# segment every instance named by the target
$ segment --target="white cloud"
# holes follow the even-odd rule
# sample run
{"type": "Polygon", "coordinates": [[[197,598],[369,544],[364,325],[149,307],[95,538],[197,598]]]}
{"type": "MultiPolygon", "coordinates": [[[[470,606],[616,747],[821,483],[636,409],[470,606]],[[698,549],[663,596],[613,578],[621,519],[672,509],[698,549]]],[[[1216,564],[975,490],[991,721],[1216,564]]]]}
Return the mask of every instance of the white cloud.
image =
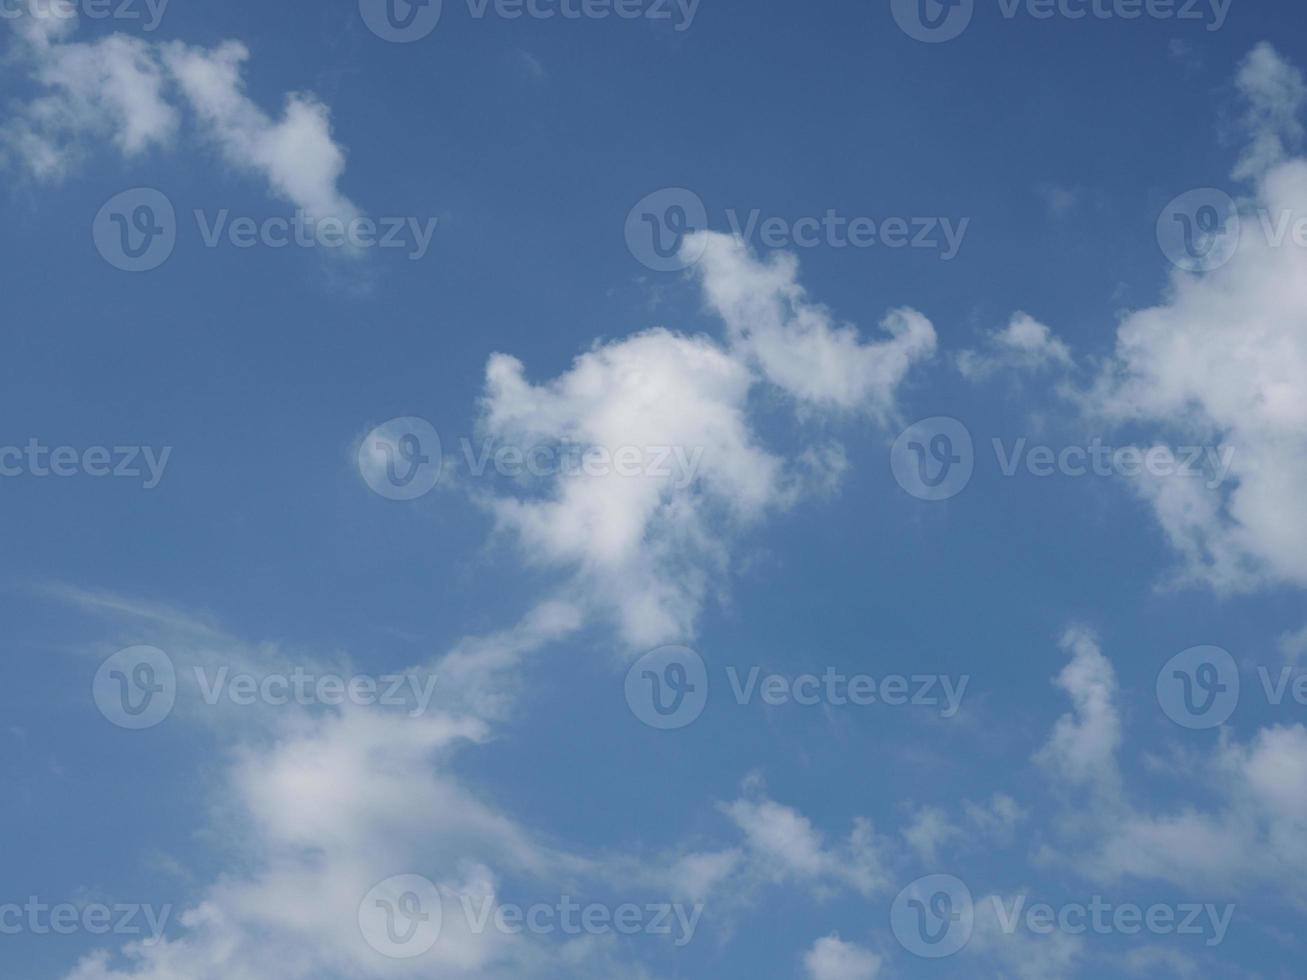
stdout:
{"type": "Polygon", "coordinates": [[[820,939],[804,957],[804,968],[809,980],[874,980],[879,975],[882,961],[877,955],[858,945],[841,941],[837,935],[820,939]]]}
{"type": "Polygon", "coordinates": [[[907,307],[890,312],[880,324],[888,339],[864,342],[855,328],[837,323],[828,309],[810,301],[798,281],[798,260],[789,253],[776,253],[760,262],[740,238],[715,232],[701,232],[687,237],[682,247],[685,255],[701,256],[695,268],[702,280],[706,302],[725,324],[732,349],[800,403],[826,409],[863,410],[883,419],[894,416],[896,391],[912,365],[933,355],[937,336],[928,318],[907,307]]]}
{"type": "MultiPolygon", "coordinates": [[[[507,876],[558,897],[556,881],[603,883],[606,872],[600,862],[555,850],[471,792],[450,772],[452,758],[483,743],[492,732],[487,721],[468,712],[468,693],[517,667],[522,656],[570,634],[576,620],[557,604],[548,604],[497,636],[468,641],[433,667],[443,677],[446,662],[455,688],[443,706],[425,716],[363,708],[315,711],[287,707],[230,723],[224,732],[232,742],[213,828],[230,850],[231,870],[213,882],[180,920],[180,930],[161,944],[124,947],[125,967],[115,967],[105,952],[87,956],[68,976],[68,980],[205,980],[218,975],[246,980],[335,980],[344,978],[422,976],[434,969],[445,977],[487,980],[553,975],[562,967],[577,976],[603,977],[626,972],[601,946],[581,947],[475,927],[459,912],[461,895],[495,901],[507,876]],[[413,961],[387,959],[368,946],[357,924],[358,906],[376,882],[400,873],[421,873],[439,885],[446,912],[438,943],[429,953],[413,961]]],[[[213,627],[165,609],[72,592],[66,598],[140,624],[147,621],[165,633],[177,665],[228,660],[245,667],[252,650],[267,654],[271,648],[239,645],[213,627]]]]}
{"type": "Polygon", "coordinates": [[[497,354],[488,365],[483,425],[488,435],[503,443],[521,446],[566,443],[602,448],[613,454],[632,446],[649,465],[633,475],[582,472],[556,477],[543,496],[499,496],[487,500],[500,527],[515,532],[525,553],[536,562],[575,566],[577,587],[588,605],[613,612],[625,641],[636,647],[689,638],[704,600],[728,562],[722,536],[787,500],[783,462],[760,447],[746,417],[747,398],[754,381],[746,368],[710,341],[654,330],[592,350],[578,358],[569,372],[543,386],[525,380],[523,365],[513,357],[497,354]],[[656,467],[662,451],[681,452],[683,460],[699,459],[693,481],[685,481],[682,466],[656,467]]]}
{"type": "Polygon", "coordinates": [[[153,146],[170,144],[178,127],[178,114],[165,98],[166,78],[150,44],[124,35],[112,35],[92,44],[54,42],[34,46],[26,57],[31,61],[34,78],[45,91],[26,105],[18,116],[0,129],[0,146],[6,146],[37,178],[50,180],[62,177],[84,156],[83,137],[109,138],[126,157],[136,156],[153,146]]]}
{"type": "Polygon", "coordinates": [[[1058,719],[1049,742],[1036,754],[1036,761],[1068,784],[1091,787],[1100,798],[1113,799],[1119,794],[1119,778],[1116,765],[1116,754],[1121,742],[1121,724],[1116,699],[1118,687],[1114,668],[1100,650],[1094,637],[1086,629],[1076,627],[1068,631],[1062,639],[1062,647],[1071,653],[1071,660],[1054,682],[1071,697],[1075,711],[1058,719]]]}
{"type": "Polygon", "coordinates": [[[316,219],[334,217],[345,221],[357,217],[357,209],[337,188],[345,168],[345,155],[331,135],[329,109],[308,94],[288,95],[282,119],[274,121],[246,96],[240,70],[250,54],[242,43],[228,41],[209,51],[174,43],[165,46],[162,58],[203,125],[233,166],[263,175],[274,192],[316,219]]]}
{"type": "Polygon", "coordinates": [[[1299,630],[1287,633],[1280,638],[1278,646],[1286,661],[1292,664],[1298,664],[1307,652],[1307,625],[1299,630]]]}
{"type": "Polygon", "coordinates": [[[1193,478],[1140,479],[1138,492],[1150,503],[1171,544],[1184,559],[1182,578],[1226,591],[1250,590],[1269,583],[1307,584],[1307,509],[1301,506],[1301,488],[1307,484],[1307,294],[1307,251],[1287,240],[1277,246],[1265,227],[1307,213],[1307,160],[1284,157],[1302,133],[1297,118],[1306,90],[1301,74],[1264,45],[1254,51],[1240,73],[1239,87],[1248,101],[1247,125],[1254,139],[1236,174],[1253,180],[1252,196],[1241,209],[1244,232],[1237,252],[1227,264],[1202,275],[1174,273],[1164,304],[1127,315],[1119,327],[1115,352],[1086,401],[1091,415],[1113,422],[1152,425],[1181,444],[1232,447],[1231,481],[1221,490],[1207,491],[1193,478]]]}
{"type": "Polygon", "coordinates": [[[1017,826],[1023,822],[1028,815],[1027,810],[1016,802],[1011,796],[1003,793],[995,793],[987,803],[980,804],[964,801],[964,813],[980,834],[991,839],[1000,846],[1010,842],[1017,826]]]}
{"type": "Polygon", "coordinates": [[[1067,980],[1077,974],[1083,952],[1084,941],[1077,936],[1059,932],[1039,935],[1021,928],[1011,931],[1004,928],[1003,915],[1017,907],[1018,896],[987,895],[976,900],[973,933],[965,952],[966,957],[980,957],[998,968],[994,973],[982,972],[980,976],[990,975],[1005,980],[1067,980]]]}
{"type": "Polygon", "coordinates": [[[1307,103],[1307,86],[1300,71],[1285,62],[1270,44],[1263,42],[1256,47],[1241,65],[1236,81],[1237,87],[1247,103],[1247,113],[1244,122],[1251,141],[1235,171],[1236,179],[1257,177],[1284,161],[1291,150],[1301,143],[1304,132],[1300,116],[1307,103]]]}
{"type": "Polygon", "coordinates": [[[830,848],[808,818],[792,808],[768,799],[745,799],[722,806],[723,810],[744,834],[745,848],[751,859],[752,869],[765,880],[772,882],[804,881],[821,889],[834,882],[853,888],[863,895],[872,895],[887,884],[880,848],[869,821],[858,819],[847,840],[837,847],[830,848]]]}
{"type": "Polygon", "coordinates": [[[1063,851],[1045,850],[1043,859],[1069,864],[1096,881],[1161,880],[1192,888],[1222,888],[1238,893],[1276,885],[1297,902],[1307,902],[1307,729],[1300,725],[1261,728],[1248,744],[1239,744],[1225,732],[1205,777],[1205,794],[1215,804],[1192,804],[1155,812],[1139,805],[1126,789],[1119,764],[1122,736],[1116,672],[1086,632],[1074,631],[1067,637],[1073,658],[1056,683],[1070,695],[1077,709],[1057,722],[1050,740],[1036,756],[1059,789],[1065,810],[1058,828],[1065,839],[1063,851]]]}
{"type": "Polygon", "coordinates": [[[487,368],[482,427],[497,442],[522,448],[562,444],[602,449],[613,456],[630,449],[651,466],[627,476],[613,470],[562,475],[544,485],[483,497],[501,529],[513,533],[531,561],[574,569],[574,599],[613,617],[629,646],[646,647],[690,637],[704,604],[725,577],[731,540],[738,531],[809,494],[830,493],[848,463],[838,444],[807,448],[788,461],[763,449],[750,423],[750,399],[759,384],[774,383],[798,398],[805,411],[863,408],[882,418],[894,412],[896,392],[910,365],[934,349],[934,330],[922,316],[905,310],[890,317],[891,340],[863,345],[851,329],[833,327],[825,310],[808,302],[796,281],[797,263],[784,254],[759,262],[738,239],[705,233],[700,271],[705,298],[726,324],[727,343],[654,329],[596,347],[579,357],[565,374],[539,385],[526,380],[524,364],[505,353],[492,356],[487,368]]]}
{"type": "Polygon", "coordinates": [[[961,829],[952,823],[943,808],[926,806],[919,809],[914,815],[908,826],[901,831],[902,835],[923,862],[932,865],[938,861],[941,848],[964,835],[961,829]]]}
{"type": "MultiPolygon", "coordinates": [[[[208,50],[175,43],[157,44],[115,33],[90,44],[66,40],[77,28],[77,18],[31,14],[12,20],[18,40],[17,63],[26,67],[41,93],[18,109],[17,114],[0,131],[0,147],[40,180],[57,180],[67,175],[89,152],[91,140],[109,139],[125,157],[134,157],[151,148],[170,146],[179,130],[183,104],[193,111],[200,133],[215,142],[230,166],[262,176],[272,192],[317,219],[336,218],[345,221],[358,216],[358,210],[337,187],[345,169],[345,153],[332,136],[328,108],[310,95],[290,94],[281,119],[272,119],[245,94],[241,71],[249,53],[242,43],[228,41],[208,50]]],[[[50,11],[51,4],[33,3],[34,11],[50,11]]]]}
{"type": "Polygon", "coordinates": [[[957,355],[956,362],[963,375],[972,380],[982,380],[1001,370],[1017,369],[1031,371],[1053,368],[1072,368],[1073,360],[1069,347],[1053,335],[1050,328],[1024,313],[1016,313],[1004,329],[988,334],[984,350],[965,350],[957,355]]]}

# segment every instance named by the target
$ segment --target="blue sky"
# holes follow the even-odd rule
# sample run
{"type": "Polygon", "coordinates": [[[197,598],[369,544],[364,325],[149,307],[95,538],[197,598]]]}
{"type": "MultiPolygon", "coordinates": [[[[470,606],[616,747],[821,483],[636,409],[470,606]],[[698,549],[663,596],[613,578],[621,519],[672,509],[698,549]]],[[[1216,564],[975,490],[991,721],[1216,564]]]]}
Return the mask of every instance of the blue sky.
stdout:
{"type": "Polygon", "coordinates": [[[1307,441],[1307,156],[1307,60],[1296,10],[1251,3],[1168,5],[962,3],[954,39],[917,40],[912,3],[677,5],[627,1],[628,18],[523,14],[447,0],[430,34],[399,44],[368,28],[387,12],[371,2],[206,5],[130,3],[110,18],[19,0],[4,5],[0,161],[5,177],[0,604],[8,630],[0,697],[0,975],[33,980],[500,978],[1294,977],[1299,971],[1307,797],[1307,690],[1294,688],[1307,644],[1307,441]],[[1098,900],[1128,918],[1083,930],[1077,912],[1098,900]],[[566,900],[597,908],[594,928],[563,928],[566,900]],[[512,929],[513,910],[535,908],[537,928],[512,929]],[[1129,910],[1153,911],[1154,929],[1131,930],[1129,910]],[[137,923],[95,928],[102,908],[137,923]],[[607,923],[633,907],[629,936],[607,923]]]}

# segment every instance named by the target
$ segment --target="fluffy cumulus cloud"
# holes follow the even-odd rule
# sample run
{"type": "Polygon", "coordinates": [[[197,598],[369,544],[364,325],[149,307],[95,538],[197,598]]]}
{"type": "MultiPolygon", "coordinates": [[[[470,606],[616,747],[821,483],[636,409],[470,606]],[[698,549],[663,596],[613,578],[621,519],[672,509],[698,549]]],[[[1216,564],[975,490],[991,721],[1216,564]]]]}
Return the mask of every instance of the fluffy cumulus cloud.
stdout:
{"type": "Polygon", "coordinates": [[[501,528],[514,534],[531,560],[575,569],[575,589],[588,605],[610,612],[631,647],[687,638],[726,566],[733,533],[812,492],[829,489],[845,464],[841,447],[829,446],[785,458],[764,448],[750,421],[750,397],[759,386],[772,385],[793,396],[806,412],[863,409],[885,419],[894,413],[898,389],[912,364],[932,354],[936,338],[931,324],[918,313],[901,309],[886,320],[887,340],[864,342],[851,327],[834,325],[827,310],[809,301],[797,281],[797,262],[785,255],[761,261],[737,238],[706,232],[694,248],[704,254],[698,267],[706,303],[725,325],[725,341],[655,329],[588,350],[561,377],[532,384],[521,361],[500,353],[489,360],[481,426],[496,441],[526,447],[563,444],[602,450],[613,464],[560,476],[543,487],[515,488],[486,500],[501,528]]]}
{"type": "MultiPolygon", "coordinates": [[[[215,825],[239,868],[215,881],[181,918],[177,934],[156,945],[130,944],[116,955],[104,950],[88,956],[67,975],[71,980],[204,980],[218,975],[249,980],[416,976],[435,968],[442,976],[488,978],[543,975],[562,958],[582,976],[604,975],[612,966],[601,948],[585,955],[476,925],[475,918],[459,913],[465,900],[495,904],[506,874],[528,882],[598,874],[594,862],[545,847],[515,821],[482,801],[450,773],[451,758],[480,744],[491,734],[490,722],[476,714],[477,690],[500,672],[510,671],[527,655],[567,636],[577,621],[558,605],[546,605],[503,633],[467,641],[426,671],[450,669],[451,686],[436,707],[424,713],[350,707],[322,712],[284,707],[225,728],[231,742],[215,825]],[[376,883],[398,873],[422,873],[438,886],[445,911],[438,943],[418,960],[387,959],[368,943],[358,923],[360,905],[376,883]]],[[[138,628],[148,618],[180,667],[226,661],[245,665],[252,650],[215,628],[155,607],[141,607],[104,597],[73,594],[64,598],[123,617],[138,628]]],[[[255,647],[264,664],[280,660],[275,648],[255,647]]]]}
{"type": "Polygon", "coordinates": [[[333,138],[328,108],[310,95],[291,94],[279,119],[267,114],[245,94],[242,69],[249,52],[236,41],[205,50],[176,43],[158,44],[115,33],[93,42],[75,42],[76,17],[52,14],[55,5],[29,0],[25,15],[10,19],[17,40],[14,61],[26,68],[37,93],[0,126],[0,152],[39,180],[60,180],[80,163],[97,140],[109,141],[127,158],[174,144],[188,109],[199,134],[216,145],[229,165],[265,179],[271,192],[315,218],[353,219],[359,212],[338,188],[345,166],[344,152],[333,138]]]}
{"type": "Polygon", "coordinates": [[[576,444],[610,453],[614,465],[557,477],[543,493],[522,496],[506,493],[488,502],[499,524],[517,535],[526,554],[538,561],[577,568],[577,588],[590,604],[614,612],[626,641],[637,646],[688,637],[706,595],[727,562],[722,529],[752,521],[787,498],[783,461],[762,448],[747,419],[747,399],[753,380],[746,368],[710,341],[655,329],[583,354],[566,374],[542,385],[530,384],[519,361],[503,354],[492,358],[487,369],[484,427],[494,439],[513,445],[576,444]],[[629,470],[619,469],[624,453],[634,454],[629,470]]]}
{"type": "Polygon", "coordinates": [[[961,351],[956,359],[959,370],[969,379],[982,380],[1001,370],[1025,370],[1032,371],[1050,368],[1069,368],[1073,366],[1073,359],[1069,347],[1053,335],[1050,328],[1027,314],[1017,313],[1006,327],[988,335],[983,349],[961,351]]]}
{"type": "Polygon", "coordinates": [[[969,966],[978,971],[973,975],[1005,980],[1068,980],[1079,975],[1083,965],[1085,941],[1082,937],[1058,932],[1042,935],[1023,930],[1013,930],[1005,918],[1018,908],[1022,908],[1026,896],[991,895],[976,898],[973,934],[966,950],[969,966]]]}
{"type": "Polygon", "coordinates": [[[884,418],[894,416],[896,391],[914,363],[934,354],[937,336],[930,321],[912,308],[893,309],[880,324],[886,339],[866,341],[854,327],[836,322],[829,310],[810,300],[798,280],[798,259],[790,253],[776,253],[760,262],[739,237],[704,231],[687,237],[682,249],[687,256],[700,256],[696,267],[701,275],[706,303],[724,322],[731,349],[745,362],[755,366],[765,378],[804,405],[827,410],[863,410],[884,418]]]}
{"type": "MultiPolygon", "coordinates": [[[[203,889],[163,942],[93,952],[66,974],[67,980],[205,980],[218,975],[246,980],[328,980],[438,975],[456,980],[567,977],[652,977],[633,956],[596,936],[515,934],[479,924],[478,915],[507,903],[556,902],[564,892],[610,899],[681,903],[691,928],[723,923],[756,904],[769,888],[802,888],[816,899],[879,893],[888,880],[882,868],[886,846],[861,819],[845,839],[830,842],[807,816],[766,796],[756,778],[748,779],[741,799],[720,805],[720,843],[715,849],[682,848],[655,861],[558,848],[472,790],[454,773],[455,762],[495,736],[496,723],[511,708],[513,680],[525,660],[569,639],[581,623],[577,610],[557,601],[544,603],[506,631],[465,640],[434,662],[410,670],[440,676],[439,695],[423,712],[352,706],[333,709],[289,706],[235,716],[207,709],[228,745],[210,831],[226,850],[230,870],[203,889]],[[443,910],[439,939],[430,950],[410,960],[380,954],[359,924],[360,907],[376,884],[398,874],[420,874],[436,885],[443,910]]],[[[55,597],[120,622],[125,634],[147,626],[174,658],[179,677],[223,664],[256,672],[299,665],[351,675],[349,663],[317,663],[267,644],[247,645],[209,623],[165,607],[63,589],[55,597]]],[[[182,711],[178,723],[197,723],[200,715],[182,711]]],[[[830,948],[819,962],[843,962],[830,948]]],[[[862,962],[850,951],[846,966],[862,962]]]]}
{"type": "Polygon", "coordinates": [[[1242,234],[1231,261],[1202,275],[1176,271],[1163,304],[1129,314],[1119,327],[1115,352],[1087,400],[1090,413],[1111,422],[1146,426],[1184,444],[1227,445],[1233,449],[1232,481],[1219,492],[1207,491],[1197,479],[1141,478],[1136,485],[1184,562],[1183,576],[1228,591],[1252,589],[1268,583],[1307,584],[1307,508],[1301,507],[1302,487],[1307,485],[1307,251],[1276,231],[1307,212],[1307,159],[1292,155],[1302,139],[1301,115],[1307,90],[1300,72],[1263,44],[1245,61],[1238,78],[1250,142],[1235,171],[1248,190],[1240,206],[1242,234]]]}
{"type": "Polygon", "coordinates": [[[1202,784],[1205,802],[1159,810],[1138,804],[1119,767],[1123,738],[1119,689],[1114,668],[1089,634],[1077,630],[1067,637],[1072,659],[1056,683],[1072,699],[1073,711],[1058,721],[1049,740],[1036,756],[1046,771],[1063,809],[1060,819],[1049,822],[1062,840],[1041,849],[1042,860],[1070,865],[1098,882],[1164,881],[1192,889],[1222,889],[1247,896],[1271,886],[1300,903],[1307,900],[1303,883],[1307,868],[1307,730],[1300,724],[1262,728],[1246,743],[1236,742],[1228,732],[1221,734],[1211,765],[1184,772],[1187,785],[1202,784]]]}
{"type": "Polygon", "coordinates": [[[804,969],[808,980],[873,980],[880,975],[881,959],[870,951],[855,944],[842,941],[837,935],[820,939],[804,957],[804,969]]]}

